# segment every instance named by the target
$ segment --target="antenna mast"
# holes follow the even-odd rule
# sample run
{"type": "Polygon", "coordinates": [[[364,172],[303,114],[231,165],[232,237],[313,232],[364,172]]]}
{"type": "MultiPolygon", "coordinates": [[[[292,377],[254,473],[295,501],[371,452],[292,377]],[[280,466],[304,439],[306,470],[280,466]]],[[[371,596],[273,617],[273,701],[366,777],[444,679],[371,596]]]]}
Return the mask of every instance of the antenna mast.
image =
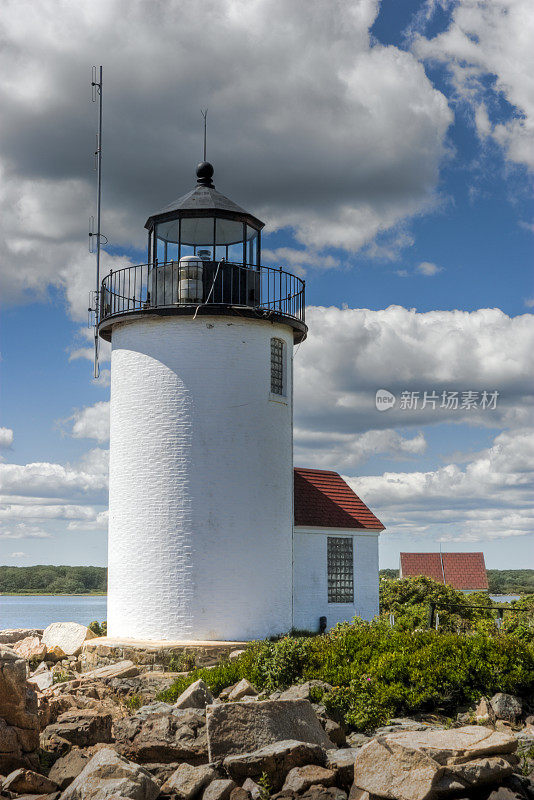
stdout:
{"type": "Polygon", "coordinates": [[[206,108],[205,110],[201,110],[201,113],[204,120],[204,128],[203,149],[203,161],[206,162],[207,146],[207,119],[208,109],[206,108]]]}
{"type": "Polygon", "coordinates": [[[102,107],[103,71],[102,67],[92,66],[92,102],[98,102],[98,129],[95,154],[95,165],[97,173],[97,207],[96,232],[90,231],[90,251],[93,236],[96,236],[96,288],[94,298],[95,319],[94,330],[94,379],[99,378],[99,351],[98,324],[100,301],[100,262],[101,240],[101,198],[102,176],[102,107]]]}

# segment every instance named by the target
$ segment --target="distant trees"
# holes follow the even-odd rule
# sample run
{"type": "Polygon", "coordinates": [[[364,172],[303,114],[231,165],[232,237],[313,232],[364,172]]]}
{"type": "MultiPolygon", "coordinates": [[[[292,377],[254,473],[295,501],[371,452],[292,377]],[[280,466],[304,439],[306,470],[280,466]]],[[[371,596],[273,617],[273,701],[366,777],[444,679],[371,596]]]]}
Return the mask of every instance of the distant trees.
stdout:
{"type": "Polygon", "coordinates": [[[38,566],[22,567],[0,566],[0,593],[15,593],[36,594],[41,593],[64,594],[82,594],[96,592],[105,592],[107,588],[107,569],[102,567],[37,565],[38,566]]]}

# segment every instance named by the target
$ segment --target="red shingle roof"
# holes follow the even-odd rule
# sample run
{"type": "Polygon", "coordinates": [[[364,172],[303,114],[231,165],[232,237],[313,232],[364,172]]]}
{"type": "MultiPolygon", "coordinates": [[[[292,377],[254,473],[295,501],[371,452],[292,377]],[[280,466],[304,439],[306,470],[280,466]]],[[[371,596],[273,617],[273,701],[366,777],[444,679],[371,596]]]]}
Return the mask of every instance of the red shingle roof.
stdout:
{"type": "Polygon", "coordinates": [[[379,520],[336,472],[301,468],[294,468],[294,521],[296,526],[304,526],[338,528],[354,528],[383,530],[384,526],[379,520]]]}
{"type": "Polygon", "coordinates": [[[485,590],[489,588],[487,578],[483,552],[451,553],[400,553],[400,577],[413,577],[423,575],[431,578],[441,583],[447,584],[458,590],[465,589],[478,589],[485,590]]]}

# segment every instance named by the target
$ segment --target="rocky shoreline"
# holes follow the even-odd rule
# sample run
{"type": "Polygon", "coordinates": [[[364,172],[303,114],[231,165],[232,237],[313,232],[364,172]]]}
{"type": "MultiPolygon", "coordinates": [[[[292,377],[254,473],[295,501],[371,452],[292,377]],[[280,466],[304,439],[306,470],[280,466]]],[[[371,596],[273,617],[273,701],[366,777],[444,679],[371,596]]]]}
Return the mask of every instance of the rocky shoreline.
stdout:
{"type": "Polygon", "coordinates": [[[348,732],[340,719],[312,700],[320,681],[309,681],[266,696],[244,679],[214,695],[201,679],[192,684],[172,704],[158,701],[157,695],[169,687],[177,675],[126,659],[113,663],[108,652],[103,666],[81,671],[88,663],[80,656],[91,631],[73,623],[61,623],[50,631],[0,631],[0,798],[15,800],[156,800],[362,800],[468,800],[527,800],[534,797],[534,722],[515,697],[500,693],[459,714],[453,724],[434,716],[389,720],[389,724],[366,734],[348,732]]]}

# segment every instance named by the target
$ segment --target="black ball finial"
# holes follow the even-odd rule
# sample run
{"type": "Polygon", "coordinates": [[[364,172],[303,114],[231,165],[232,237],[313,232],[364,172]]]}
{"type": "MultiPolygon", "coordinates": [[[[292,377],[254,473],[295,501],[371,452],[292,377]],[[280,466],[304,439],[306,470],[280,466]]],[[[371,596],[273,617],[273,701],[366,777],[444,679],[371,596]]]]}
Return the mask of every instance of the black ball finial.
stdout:
{"type": "Polygon", "coordinates": [[[214,172],[214,168],[212,164],[206,161],[204,161],[199,163],[196,169],[197,180],[197,184],[209,187],[213,187],[212,179],[214,172]]]}

